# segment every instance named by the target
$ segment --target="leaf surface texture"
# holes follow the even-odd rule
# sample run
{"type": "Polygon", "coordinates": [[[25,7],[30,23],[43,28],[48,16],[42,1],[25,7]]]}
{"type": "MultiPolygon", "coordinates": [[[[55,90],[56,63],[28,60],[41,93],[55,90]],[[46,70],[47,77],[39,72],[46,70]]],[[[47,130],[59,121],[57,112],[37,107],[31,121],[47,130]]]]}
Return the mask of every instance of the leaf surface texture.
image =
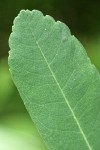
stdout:
{"type": "Polygon", "coordinates": [[[83,47],[79,41],[71,34],[69,28],[63,23],[59,21],[56,22],[53,18],[47,15],[45,16],[39,11],[35,10],[31,11],[26,10],[22,10],[19,15],[15,18],[14,23],[13,30],[9,40],[10,49],[9,60],[8,58],[11,74],[14,82],[34,123],[35,123],[39,131],[39,132],[47,146],[48,150],[99,150],[100,146],[100,75],[96,68],[91,63],[83,47]]]}

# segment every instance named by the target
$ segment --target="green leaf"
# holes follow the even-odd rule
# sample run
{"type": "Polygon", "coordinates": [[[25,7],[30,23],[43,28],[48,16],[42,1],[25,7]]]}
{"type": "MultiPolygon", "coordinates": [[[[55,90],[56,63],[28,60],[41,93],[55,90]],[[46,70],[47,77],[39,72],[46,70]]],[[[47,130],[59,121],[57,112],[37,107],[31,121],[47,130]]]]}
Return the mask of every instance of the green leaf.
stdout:
{"type": "Polygon", "coordinates": [[[53,18],[47,15],[45,16],[39,11],[35,10],[31,11],[25,10],[27,11],[22,10],[18,16],[14,21],[13,31],[10,37],[9,42],[10,48],[9,61],[10,71],[15,84],[33,121],[36,125],[43,139],[49,150],[99,150],[100,146],[100,75],[96,68],[91,63],[83,47],[79,41],[71,34],[69,28],[64,24],[59,21],[55,22],[53,18]]]}

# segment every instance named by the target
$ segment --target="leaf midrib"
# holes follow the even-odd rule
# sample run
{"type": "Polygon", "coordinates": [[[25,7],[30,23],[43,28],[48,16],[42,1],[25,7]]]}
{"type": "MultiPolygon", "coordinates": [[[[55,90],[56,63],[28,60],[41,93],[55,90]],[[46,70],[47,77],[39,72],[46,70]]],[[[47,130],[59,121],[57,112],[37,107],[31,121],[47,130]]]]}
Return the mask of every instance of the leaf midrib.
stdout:
{"type": "Polygon", "coordinates": [[[84,131],[83,131],[81,126],[73,110],[70,105],[68,100],[63,91],[58,81],[57,81],[56,77],[51,68],[41,48],[42,47],[40,47],[38,42],[35,38],[30,26],[30,23],[29,25],[30,31],[32,35],[35,40],[37,46],[43,57],[43,58],[47,65],[50,71],[50,72],[52,75],[61,93],[65,101],[69,108],[76,123],[79,129],[81,134],[82,134],[83,138],[86,143],[87,146],[89,150],[93,150],[92,149],[85,135],[84,131]]]}

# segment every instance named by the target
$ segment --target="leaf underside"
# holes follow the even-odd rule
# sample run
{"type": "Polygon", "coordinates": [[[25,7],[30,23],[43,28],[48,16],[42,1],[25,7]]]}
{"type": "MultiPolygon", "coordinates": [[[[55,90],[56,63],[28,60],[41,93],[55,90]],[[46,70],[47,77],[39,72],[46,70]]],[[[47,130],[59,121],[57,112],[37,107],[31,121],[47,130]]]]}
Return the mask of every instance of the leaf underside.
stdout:
{"type": "Polygon", "coordinates": [[[69,28],[63,23],[59,21],[55,22],[53,18],[47,15],[45,16],[39,11],[35,10],[31,11],[27,10],[22,10],[16,19],[15,17],[14,24],[9,40],[10,51],[8,61],[10,67],[10,71],[14,82],[16,86],[33,121],[37,127],[48,149],[49,150],[99,150],[100,146],[100,75],[96,68],[91,63],[83,47],[79,41],[71,34],[69,28]]]}

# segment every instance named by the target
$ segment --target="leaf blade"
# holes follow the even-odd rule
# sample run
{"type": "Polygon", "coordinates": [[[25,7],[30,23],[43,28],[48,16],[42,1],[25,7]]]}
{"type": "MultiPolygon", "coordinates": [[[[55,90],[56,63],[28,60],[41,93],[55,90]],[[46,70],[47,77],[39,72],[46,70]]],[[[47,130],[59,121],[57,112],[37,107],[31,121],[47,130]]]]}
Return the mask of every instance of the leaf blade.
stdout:
{"type": "MultiPolygon", "coordinates": [[[[38,11],[29,12],[29,11],[26,12],[22,11],[19,16],[15,21],[15,25],[14,30],[10,38],[10,46],[12,50],[10,50],[9,64],[12,72],[13,79],[28,110],[33,120],[37,125],[44,140],[47,144],[50,149],[61,149],[65,150],[66,148],[71,149],[82,149],[92,150],[91,142],[88,141],[88,134],[84,131],[86,130],[83,122],[87,122],[82,120],[82,116],[84,115],[79,108],[80,104],[86,103],[92,106],[91,101],[95,100],[90,96],[91,92],[90,88],[94,85],[94,92],[97,87],[100,87],[100,76],[97,71],[91,63],[86,54],[82,46],[75,37],[71,35],[69,30],[64,24],[59,22],[55,22],[51,17],[47,16],[44,17],[42,13],[38,11]],[[97,78],[93,82],[89,89],[89,85],[95,74],[96,74],[97,78]],[[90,98],[90,102],[86,102],[87,98],[84,100],[85,94],[87,97],[87,93],[90,98]],[[80,124],[77,118],[80,118],[81,126],[80,124]],[[78,144],[78,140],[81,140],[80,145],[78,144]],[[74,141],[74,146],[70,144],[74,141]],[[78,116],[80,112],[81,112],[81,117],[78,116]],[[24,55],[22,50],[24,46],[24,55]],[[18,49],[16,55],[15,53],[16,49],[18,49]],[[82,92],[78,93],[80,88],[82,92]],[[25,61],[28,63],[25,66],[25,61]],[[31,58],[31,64],[29,59],[29,58],[31,58]],[[81,124],[84,128],[82,130],[81,124]],[[59,138],[56,136],[60,134],[59,138]],[[68,141],[66,145],[66,140],[68,141]],[[98,81],[98,84],[95,83],[98,81]],[[34,101],[32,100],[34,97],[34,101]],[[58,134],[57,132],[61,132],[58,134]],[[17,46],[17,48],[14,47],[17,46]]],[[[84,112],[88,110],[88,105],[84,104],[82,108],[84,112]],[[85,106],[87,109],[85,110],[85,106]]],[[[97,102],[99,105],[99,99],[100,95],[98,93],[98,98],[97,102]]],[[[95,117],[96,118],[100,111],[97,111],[95,117]]],[[[93,122],[91,127],[93,127],[93,122]]],[[[89,127],[86,128],[89,130],[89,127]]]]}

